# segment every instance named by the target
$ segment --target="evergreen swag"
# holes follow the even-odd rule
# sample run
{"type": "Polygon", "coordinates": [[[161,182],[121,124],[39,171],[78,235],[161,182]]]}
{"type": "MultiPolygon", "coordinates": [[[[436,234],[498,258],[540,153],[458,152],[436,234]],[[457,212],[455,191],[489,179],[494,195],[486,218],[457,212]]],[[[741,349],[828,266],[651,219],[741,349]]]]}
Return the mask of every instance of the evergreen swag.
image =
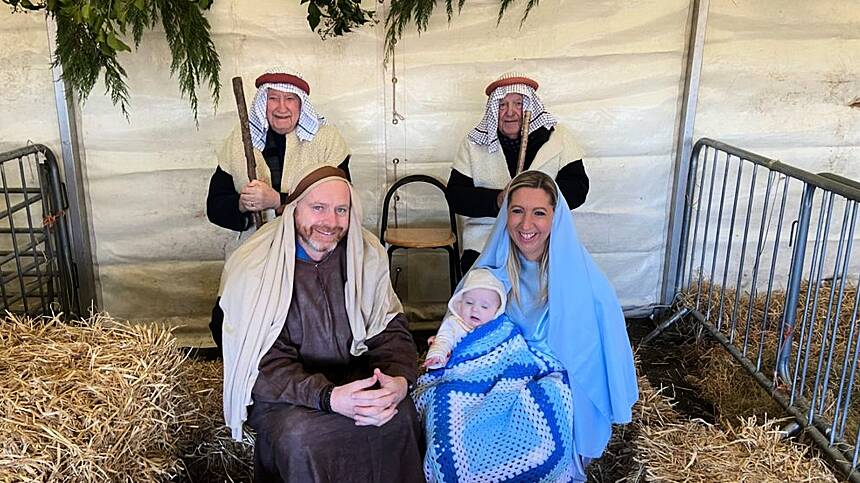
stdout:
{"type": "MultiPolygon", "coordinates": [[[[403,31],[410,22],[414,22],[419,33],[426,31],[430,17],[438,0],[391,0],[391,5],[386,19],[385,56],[387,60],[392,53],[397,42],[402,36],[403,31]]],[[[497,24],[501,21],[506,11],[515,0],[499,0],[500,4],[497,20],[497,24]]],[[[520,22],[520,27],[525,22],[533,7],[538,6],[539,0],[527,0],[526,7],[520,22]]],[[[455,0],[445,0],[446,11],[449,23],[451,22],[454,11],[455,0]]],[[[457,14],[461,12],[466,0],[456,0],[457,14]]]]}
{"type": "Polygon", "coordinates": [[[374,11],[365,10],[360,7],[360,0],[301,0],[300,4],[308,4],[308,12],[307,19],[310,29],[317,32],[322,39],[344,35],[353,29],[374,21],[374,11]],[[323,18],[322,25],[319,24],[323,18]]]}
{"type": "MultiPolygon", "coordinates": [[[[153,29],[160,19],[172,55],[171,74],[177,75],[181,91],[189,100],[196,119],[198,110],[197,89],[205,83],[217,104],[220,92],[220,61],[210,35],[210,26],[203,13],[209,9],[213,0],[0,0],[16,11],[46,11],[57,23],[55,61],[62,67],[64,78],[84,102],[88,97],[102,70],[106,91],[126,116],[129,99],[125,70],[117,58],[118,52],[131,51],[131,47],[122,39],[130,35],[137,50],[145,29],[153,29]]],[[[316,32],[323,38],[341,36],[365,24],[374,22],[375,12],[360,8],[360,0],[299,0],[308,7],[307,21],[311,30],[316,32]]],[[[390,55],[409,22],[414,22],[419,33],[426,31],[430,17],[438,0],[392,0],[386,20],[385,51],[386,60],[390,55]]],[[[499,0],[498,24],[514,0],[499,0]]],[[[529,13],[540,0],[528,0],[520,25],[525,21],[529,13]]],[[[452,21],[455,1],[445,0],[448,21],[452,21]]],[[[457,13],[462,10],[466,0],[456,0],[457,13]]]]}
{"type": "Polygon", "coordinates": [[[145,29],[152,29],[160,19],[172,55],[171,74],[177,76],[181,91],[189,100],[196,119],[198,106],[197,88],[204,83],[208,84],[209,90],[217,102],[220,91],[219,73],[220,61],[209,32],[210,26],[202,13],[212,4],[209,0],[1,0],[16,10],[44,10],[56,20],[57,30],[55,60],[62,67],[64,78],[80,96],[82,101],[88,97],[102,70],[106,90],[115,105],[119,104],[124,114],[128,116],[129,95],[126,80],[126,72],[117,58],[118,53],[132,50],[123,38],[130,37],[137,49],[145,29]]]}
{"type": "MultiPolygon", "coordinates": [[[[132,51],[125,39],[131,38],[137,50],[145,30],[154,28],[160,20],[172,56],[171,75],[177,75],[181,91],[189,100],[196,120],[198,109],[197,89],[205,83],[217,104],[221,86],[219,78],[220,61],[210,34],[210,25],[204,16],[204,11],[209,9],[213,0],[0,0],[11,7],[14,12],[43,10],[57,22],[55,61],[62,67],[64,78],[84,102],[92,90],[102,71],[106,90],[115,105],[119,104],[124,115],[128,116],[129,94],[126,82],[127,74],[117,57],[120,52],[132,51]]],[[[322,38],[340,36],[373,20],[373,11],[360,9],[360,0],[301,0],[302,4],[308,3],[307,21],[312,31],[316,31],[322,38]]]]}

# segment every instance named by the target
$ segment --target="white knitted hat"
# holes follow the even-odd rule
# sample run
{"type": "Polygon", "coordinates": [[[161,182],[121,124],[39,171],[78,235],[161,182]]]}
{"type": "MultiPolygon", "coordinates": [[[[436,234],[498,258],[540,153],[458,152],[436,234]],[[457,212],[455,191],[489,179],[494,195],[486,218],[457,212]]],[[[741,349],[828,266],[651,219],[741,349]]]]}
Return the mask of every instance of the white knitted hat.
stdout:
{"type": "Polygon", "coordinates": [[[453,308],[460,300],[465,292],[477,288],[482,288],[495,291],[499,296],[500,304],[492,319],[494,319],[504,313],[506,305],[506,292],[504,286],[489,270],[481,268],[469,270],[465,277],[461,289],[452,296],[448,303],[448,307],[451,312],[461,315],[453,308]]]}

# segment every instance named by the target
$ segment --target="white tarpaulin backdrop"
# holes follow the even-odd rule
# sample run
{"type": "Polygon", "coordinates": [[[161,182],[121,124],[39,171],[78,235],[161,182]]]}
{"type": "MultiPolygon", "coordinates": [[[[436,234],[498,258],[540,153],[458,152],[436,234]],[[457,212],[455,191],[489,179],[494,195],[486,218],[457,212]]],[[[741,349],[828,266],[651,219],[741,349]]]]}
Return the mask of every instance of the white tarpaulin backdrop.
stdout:
{"type": "MultiPolygon", "coordinates": [[[[520,30],[521,1],[496,26],[496,0],[470,0],[449,25],[441,7],[422,36],[409,32],[397,47],[393,64],[384,65],[382,55],[383,26],[367,27],[344,38],[323,41],[307,28],[304,6],[293,0],[215,1],[208,17],[221,58],[224,92],[216,111],[204,94],[198,127],[169,73],[170,55],[161,32],[147,33],[139,51],[121,57],[129,75],[132,108],[127,122],[98,85],[80,112],[80,129],[101,306],[116,316],[138,319],[207,317],[216,292],[225,245],[231,234],[210,224],[205,218],[205,197],[217,150],[237,119],[228,80],[242,74],[250,102],[253,77],[272,65],[286,65],[301,71],[310,82],[315,107],[342,131],[352,151],[351,171],[365,208],[364,225],[376,231],[383,194],[396,177],[423,172],[445,179],[460,140],[483,114],[485,85],[506,70],[525,71],[542,83],[539,92],[548,108],[570,129],[585,151],[592,192],[575,217],[583,241],[615,284],[625,308],[642,308],[658,302],[666,239],[675,134],[680,104],[689,2],[685,0],[541,1],[520,30]],[[395,109],[404,119],[392,124],[395,109]]],[[[860,178],[858,150],[860,110],[849,105],[860,97],[860,5],[845,1],[797,2],[711,0],[695,135],[720,139],[807,169],[860,178]]],[[[45,16],[2,13],[0,78],[6,86],[0,94],[0,149],[11,149],[30,141],[46,143],[60,153],[45,16]]],[[[444,257],[430,257],[432,264],[402,263],[406,274],[397,289],[414,300],[445,300],[447,283],[444,257]]],[[[440,211],[426,196],[404,196],[399,203],[400,222],[414,223],[440,211]]],[[[385,13],[388,5],[367,1],[365,7],[385,13]]]]}

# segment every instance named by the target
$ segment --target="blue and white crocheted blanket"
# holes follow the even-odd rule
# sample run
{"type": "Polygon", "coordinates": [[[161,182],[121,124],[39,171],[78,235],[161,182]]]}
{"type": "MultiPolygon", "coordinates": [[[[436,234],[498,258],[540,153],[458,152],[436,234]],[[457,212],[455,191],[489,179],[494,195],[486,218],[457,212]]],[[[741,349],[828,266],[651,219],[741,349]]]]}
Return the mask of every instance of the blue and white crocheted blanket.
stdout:
{"type": "Polygon", "coordinates": [[[468,334],[455,348],[446,366],[426,373],[418,379],[413,398],[426,429],[427,451],[424,462],[424,471],[429,482],[499,482],[503,481],[554,482],[579,479],[583,469],[574,463],[572,398],[566,373],[560,363],[545,355],[531,350],[516,325],[503,315],[468,334]]]}

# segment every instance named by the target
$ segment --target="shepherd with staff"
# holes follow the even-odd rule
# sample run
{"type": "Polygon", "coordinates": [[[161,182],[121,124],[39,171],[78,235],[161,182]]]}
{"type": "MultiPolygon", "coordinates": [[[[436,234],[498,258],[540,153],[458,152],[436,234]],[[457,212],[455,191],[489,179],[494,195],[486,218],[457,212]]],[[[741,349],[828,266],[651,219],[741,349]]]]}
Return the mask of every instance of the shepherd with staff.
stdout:
{"type": "Polygon", "coordinates": [[[259,213],[264,221],[270,221],[281,213],[286,199],[284,180],[290,170],[316,165],[337,165],[348,174],[349,150],[339,131],[316,112],[310,100],[310,86],[300,74],[284,68],[276,68],[268,71],[255,80],[257,91],[247,116],[247,126],[254,157],[256,173],[249,173],[241,131],[242,126],[237,126],[218,154],[218,165],[211,179],[207,199],[207,216],[212,223],[239,233],[237,242],[226,248],[228,255],[254,231],[254,214],[259,213]]]}
{"type": "Polygon", "coordinates": [[[477,258],[489,235],[504,196],[506,186],[517,173],[526,170],[539,170],[553,177],[571,209],[583,205],[589,188],[589,181],[582,162],[582,151],[572,140],[567,132],[545,108],[536,91],[540,85],[534,80],[520,73],[506,73],[486,87],[485,92],[488,98],[484,115],[476,127],[471,130],[462,143],[455,158],[447,186],[446,196],[454,211],[465,218],[462,235],[463,254],[461,260],[464,274],[477,258]]]}
{"type": "MultiPolygon", "coordinates": [[[[286,203],[286,179],[290,172],[316,166],[330,165],[339,167],[349,180],[349,149],[339,131],[316,112],[310,100],[310,85],[299,73],[283,68],[274,68],[259,76],[255,82],[257,90],[252,104],[248,110],[246,125],[236,127],[218,154],[218,165],[210,181],[207,199],[207,217],[213,224],[239,233],[225,248],[225,258],[256,230],[258,224],[273,220],[280,215],[286,203]],[[248,132],[246,138],[252,146],[244,146],[242,132],[243,128],[248,132]],[[255,172],[247,171],[253,165],[255,172]]],[[[214,339],[220,348],[222,314],[216,300],[210,325],[214,339]]],[[[239,80],[236,90],[240,112],[244,110],[244,97],[239,80]]]]}

